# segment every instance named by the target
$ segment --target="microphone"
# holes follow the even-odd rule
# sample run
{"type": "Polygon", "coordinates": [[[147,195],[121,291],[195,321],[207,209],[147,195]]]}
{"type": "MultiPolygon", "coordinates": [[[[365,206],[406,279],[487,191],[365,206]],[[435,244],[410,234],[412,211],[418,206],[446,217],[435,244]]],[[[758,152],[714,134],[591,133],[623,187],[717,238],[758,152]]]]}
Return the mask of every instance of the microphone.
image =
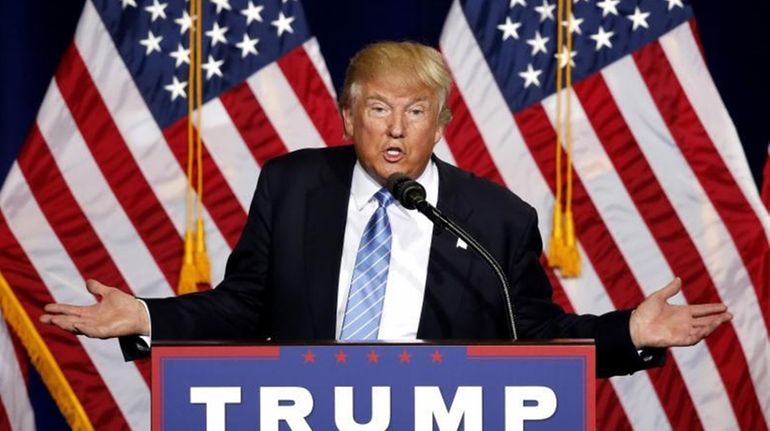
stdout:
{"type": "Polygon", "coordinates": [[[426,201],[426,193],[424,187],[414,180],[402,173],[394,173],[387,179],[387,188],[396,199],[407,209],[417,209],[418,205],[426,201]]]}
{"type": "Polygon", "coordinates": [[[447,230],[467,244],[482,257],[485,262],[490,266],[500,282],[501,294],[505,308],[509,333],[513,340],[518,340],[512,301],[510,297],[510,287],[506,276],[499,264],[489,252],[469,234],[465,230],[448,218],[439,210],[427,202],[425,190],[423,186],[403,173],[394,173],[388,178],[386,186],[393,196],[407,209],[416,209],[440,228],[447,230]]]}

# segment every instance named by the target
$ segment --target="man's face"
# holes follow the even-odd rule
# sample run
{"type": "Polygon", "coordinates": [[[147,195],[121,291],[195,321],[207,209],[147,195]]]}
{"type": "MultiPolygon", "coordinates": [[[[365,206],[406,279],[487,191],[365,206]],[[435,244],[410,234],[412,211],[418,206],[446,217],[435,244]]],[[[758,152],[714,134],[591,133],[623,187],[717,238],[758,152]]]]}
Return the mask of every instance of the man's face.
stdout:
{"type": "Polygon", "coordinates": [[[353,138],[358,159],[366,171],[381,184],[385,183],[388,177],[394,173],[401,172],[412,178],[417,178],[426,167],[435,145],[442,136],[443,128],[438,122],[439,104],[439,95],[427,88],[407,88],[382,80],[362,82],[357,95],[353,99],[350,107],[343,109],[345,131],[353,138]]]}

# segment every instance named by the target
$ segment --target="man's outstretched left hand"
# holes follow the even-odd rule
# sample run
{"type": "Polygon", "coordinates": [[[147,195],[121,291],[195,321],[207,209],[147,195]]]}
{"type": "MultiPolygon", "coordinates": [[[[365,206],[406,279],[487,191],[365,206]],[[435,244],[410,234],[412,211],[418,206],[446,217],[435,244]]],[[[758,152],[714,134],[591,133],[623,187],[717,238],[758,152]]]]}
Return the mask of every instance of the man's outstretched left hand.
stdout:
{"type": "Polygon", "coordinates": [[[726,305],[719,303],[688,305],[672,305],[666,301],[681,291],[682,279],[676,278],[671,282],[645,299],[631,315],[630,324],[630,332],[632,341],[637,348],[654,347],[690,346],[697,343],[709,335],[723,323],[730,321],[733,316],[727,310],[726,305]]]}

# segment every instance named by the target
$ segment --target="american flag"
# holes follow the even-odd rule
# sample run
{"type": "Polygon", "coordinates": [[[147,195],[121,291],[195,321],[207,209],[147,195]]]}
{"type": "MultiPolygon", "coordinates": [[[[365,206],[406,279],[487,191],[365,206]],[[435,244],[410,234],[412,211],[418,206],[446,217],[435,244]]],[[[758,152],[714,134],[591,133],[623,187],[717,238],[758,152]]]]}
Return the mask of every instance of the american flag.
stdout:
{"type": "MultiPolygon", "coordinates": [[[[556,60],[574,61],[573,117],[575,188],[573,205],[584,274],[575,280],[552,277],[557,299],[565,308],[586,314],[633,306],[677,274],[685,280],[680,302],[726,302],[736,318],[707,341],[691,348],[671,349],[665,368],[599,382],[598,429],[767,429],[770,412],[770,364],[768,325],[770,314],[770,222],[749,173],[737,135],[705,68],[690,7],[678,0],[575,1],[572,5],[573,52],[556,58],[556,0],[454,1],[439,44],[457,83],[449,100],[455,117],[435,151],[439,157],[507,186],[538,209],[542,236],[548,239],[554,195],[555,91],[556,60]]],[[[148,429],[149,399],[147,363],[124,363],[116,343],[75,337],[36,322],[46,302],[91,303],[83,281],[92,277],[140,296],[174,295],[182,255],[185,211],[187,32],[191,25],[184,3],[153,0],[93,0],[87,2],[74,39],[52,81],[32,132],[0,192],[0,270],[58,365],[72,393],[51,388],[70,418],[81,418],[97,429],[148,429]]],[[[204,214],[214,282],[222,278],[225,259],[240,232],[261,165],[270,157],[299,148],[339,144],[342,134],[332,86],[317,43],[309,31],[297,1],[210,0],[204,3],[204,96],[202,137],[204,141],[204,214]]],[[[26,414],[23,404],[5,413],[11,418],[26,414]]],[[[0,381],[2,403],[13,396],[0,381]]]]}
{"type": "MultiPolygon", "coordinates": [[[[576,0],[568,29],[572,32],[575,87],[565,97],[572,98],[575,185],[573,207],[583,270],[581,278],[562,280],[552,277],[560,304],[579,313],[599,313],[635,305],[676,275],[685,281],[677,302],[726,302],[736,318],[697,347],[670,349],[666,367],[601,382],[597,407],[598,429],[672,429],[749,430],[766,429],[770,418],[770,352],[768,334],[770,318],[770,254],[767,249],[770,220],[753,183],[737,134],[710,78],[699,47],[691,9],[679,0],[602,0],[597,2],[576,0]]],[[[452,156],[460,167],[481,172],[514,190],[539,211],[541,235],[549,238],[554,194],[556,4],[551,0],[454,1],[439,44],[455,77],[458,91],[451,97],[456,118],[445,136],[452,156]]]]}

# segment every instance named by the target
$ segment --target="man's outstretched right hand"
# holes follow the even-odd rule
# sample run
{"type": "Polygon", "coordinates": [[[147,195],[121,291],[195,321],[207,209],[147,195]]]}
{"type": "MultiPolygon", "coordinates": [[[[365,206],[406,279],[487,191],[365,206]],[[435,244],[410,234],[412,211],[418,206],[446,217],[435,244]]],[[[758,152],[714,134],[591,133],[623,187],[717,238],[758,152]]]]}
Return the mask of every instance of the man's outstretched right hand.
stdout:
{"type": "Polygon", "coordinates": [[[40,316],[40,321],[47,324],[52,324],[77,335],[85,335],[89,337],[103,339],[131,335],[149,335],[150,326],[148,316],[144,306],[137,298],[115,288],[104,285],[95,280],[87,280],[86,285],[88,291],[100,298],[96,304],[84,306],[54,303],[44,306],[45,314],[40,316]]]}

